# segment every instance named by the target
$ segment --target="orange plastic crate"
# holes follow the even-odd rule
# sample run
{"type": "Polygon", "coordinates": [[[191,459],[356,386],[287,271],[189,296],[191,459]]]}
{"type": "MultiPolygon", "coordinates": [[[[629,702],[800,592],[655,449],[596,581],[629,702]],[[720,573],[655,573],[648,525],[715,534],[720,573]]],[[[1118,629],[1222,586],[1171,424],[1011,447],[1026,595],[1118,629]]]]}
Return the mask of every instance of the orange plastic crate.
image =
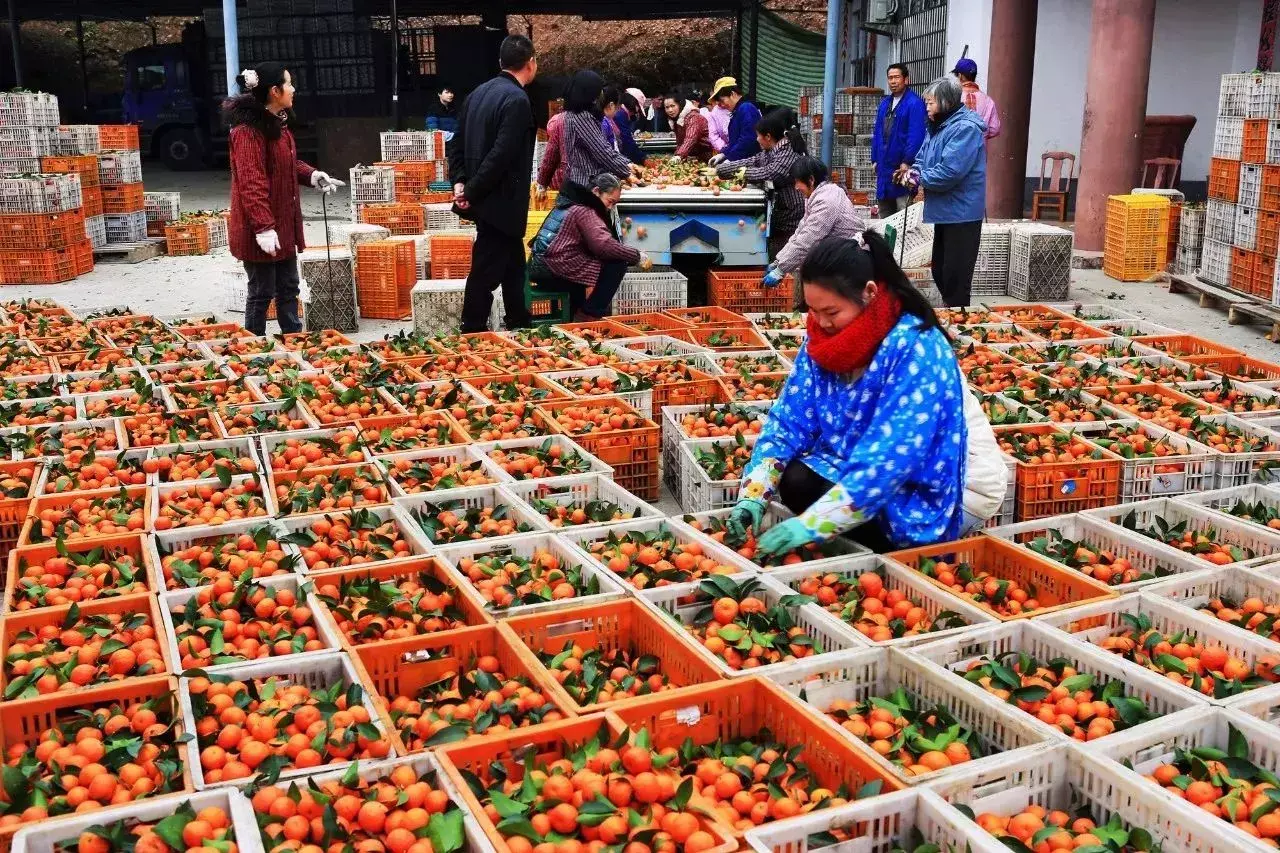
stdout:
{"type": "Polygon", "coordinates": [[[1038,609],[1011,616],[1002,614],[984,603],[962,596],[932,577],[921,575],[951,596],[964,599],[1002,621],[1013,621],[1077,606],[1086,603],[1118,597],[1117,593],[1105,584],[1005,540],[982,534],[976,537],[950,543],[944,543],[889,553],[885,556],[919,572],[923,561],[943,559],[950,564],[968,563],[973,569],[983,569],[1001,579],[1014,581],[1033,593],[1041,605],[1038,609]]]}
{"type": "Polygon", "coordinates": [[[905,786],[863,754],[860,747],[817,716],[817,712],[768,679],[753,676],[719,682],[636,699],[605,712],[632,731],[647,730],[653,749],[679,748],[690,738],[695,746],[726,739],[754,738],[766,728],[773,739],[790,747],[804,747],[797,760],[809,769],[814,786],[836,791],[843,787],[851,794],[878,780],[884,793],[900,790],[905,786]]]}
{"type": "Polygon", "coordinates": [[[696,327],[677,335],[673,335],[719,352],[754,351],[771,349],[769,343],[753,328],[737,326],[730,327],[696,327]]]}
{"type": "Polygon", "coordinates": [[[416,279],[415,247],[411,241],[367,241],[357,245],[356,270],[357,299],[362,317],[399,320],[411,313],[411,291],[416,279]]]}
{"type": "Polygon", "coordinates": [[[1186,356],[1243,355],[1239,350],[1191,334],[1181,334],[1177,335],[1154,335],[1133,337],[1133,341],[1146,346],[1155,348],[1174,358],[1182,358],[1186,356]]]}
{"type": "Polygon", "coordinates": [[[585,714],[603,710],[629,700],[624,699],[580,705],[541,662],[539,653],[558,655],[569,642],[586,649],[599,648],[606,652],[621,649],[635,656],[652,655],[659,659],[659,672],[666,677],[673,689],[723,680],[718,669],[679,637],[674,624],[632,598],[602,604],[584,605],[555,611],[511,618],[501,623],[500,628],[512,632],[519,643],[517,648],[533,671],[539,674],[547,688],[564,706],[577,713],[585,714]]]}
{"type": "MultiPolygon", "coordinates": [[[[1020,522],[1118,504],[1124,461],[1106,451],[1104,459],[1094,460],[1029,464],[1018,460],[1016,464],[1015,485],[1016,517],[1020,522]]],[[[1052,424],[1029,424],[996,429],[997,438],[1008,433],[1043,435],[1065,432],[1052,424]]]]}
{"type": "Polygon", "coordinates": [[[1268,256],[1258,252],[1255,261],[1253,275],[1251,279],[1249,292],[1254,296],[1269,302],[1274,288],[1274,278],[1276,259],[1274,254],[1268,256]]]}
{"type": "Polygon", "coordinates": [[[41,169],[47,173],[76,173],[80,175],[82,189],[95,188],[100,185],[99,166],[96,155],[44,157],[41,161],[41,169]]]}
{"type": "Polygon", "coordinates": [[[795,303],[795,277],[788,274],[778,286],[770,288],[763,285],[764,268],[713,268],[707,272],[707,297],[709,304],[740,313],[783,313],[793,311],[795,303]]]}
{"type": "Polygon", "coordinates": [[[1232,263],[1229,283],[1230,287],[1243,293],[1249,293],[1257,258],[1256,252],[1232,246],[1232,263]]]}
{"type": "Polygon", "coordinates": [[[104,150],[140,150],[140,142],[139,129],[137,125],[99,125],[100,147],[104,150]]]}
{"type": "MultiPolygon", "coordinates": [[[[647,501],[659,500],[659,478],[658,463],[660,455],[661,428],[651,420],[644,420],[642,426],[630,429],[600,431],[578,435],[566,433],[585,450],[614,468],[613,480],[620,486],[647,501]]],[[[632,412],[637,411],[618,397],[593,397],[588,401],[577,400],[543,403],[535,407],[551,421],[555,423],[555,413],[563,408],[580,406],[587,402],[593,407],[614,406],[632,412]]]]}
{"type": "Polygon", "coordinates": [[[432,280],[465,279],[469,274],[472,262],[473,240],[470,236],[456,235],[434,235],[429,238],[431,273],[432,280]]]}
{"type": "MultiPolygon", "coordinates": [[[[363,680],[375,692],[374,700],[386,730],[393,739],[393,747],[400,756],[428,750],[410,748],[391,719],[389,704],[398,696],[414,696],[425,687],[451,674],[473,670],[472,659],[482,656],[492,656],[498,659],[501,671],[508,677],[524,676],[535,689],[542,689],[548,700],[567,718],[575,715],[553,695],[547,695],[541,680],[518,652],[516,639],[508,633],[500,632],[496,625],[483,625],[397,640],[382,641],[354,647],[354,658],[363,680]]],[[[489,740],[481,735],[462,741],[489,740]]],[[[532,726],[514,732],[529,731],[532,726]]]]}
{"type": "Polygon", "coordinates": [[[618,315],[619,322],[636,329],[643,335],[663,333],[685,330],[692,328],[691,324],[660,312],[651,312],[649,313],[618,315]]]}
{"type": "Polygon", "coordinates": [[[0,250],[27,250],[64,248],[86,240],[84,217],[80,210],[60,213],[0,215],[0,250]]]}
{"type": "Polygon", "coordinates": [[[1209,198],[1234,202],[1238,200],[1239,184],[1240,161],[1220,158],[1211,158],[1208,181],[1208,194],[1209,198]]]}
{"type": "Polygon", "coordinates": [[[1264,165],[1262,169],[1262,188],[1260,208],[1267,211],[1280,211],[1280,165],[1264,165]]]}
{"type": "Polygon", "coordinates": [[[118,214],[145,211],[144,185],[140,182],[136,183],[101,187],[103,206],[103,213],[118,214]]]}
{"type": "Polygon", "coordinates": [[[0,284],[52,284],[68,281],[93,269],[92,245],[82,238],[82,243],[56,249],[30,250],[10,250],[0,251],[0,284]]]}
{"type": "Polygon", "coordinates": [[[392,235],[421,235],[425,229],[425,211],[420,203],[396,203],[394,204],[371,204],[364,207],[361,212],[362,222],[388,228],[392,235]]]}
{"type": "MultiPolygon", "coordinates": [[[[90,711],[115,705],[127,706],[137,703],[147,703],[168,696],[167,710],[158,716],[162,724],[172,723],[171,737],[175,740],[183,735],[182,715],[177,698],[177,680],[167,675],[127,680],[115,684],[93,689],[91,693],[81,690],[56,692],[47,696],[6,703],[4,713],[0,715],[0,747],[6,756],[12,748],[21,745],[33,746],[39,742],[42,733],[60,724],[74,723],[81,719],[83,711],[90,711]]],[[[179,775],[171,789],[148,794],[152,797],[170,793],[188,793],[194,791],[190,770],[185,761],[185,748],[179,744],[171,757],[178,759],[179,775]]],[[[32,822],[0,827],[0,851],[9,851],[15,833],[32,822]]],[[[49,819],[44,819],[38,825],[49,826],[49,819]]]]}
{"type": "MultiPolygon", "coordinates": [[[[77,604],[35,609],[6,614],[0,634],[0,662],[7,659],[12,645],[21,632],[29,630],[35,633],[48,626],[62,626],[69,618],[73,605],[83,617],[102,615],[145,614],[159,641],[162,664],[159,670],[140,676],[80,687],[73,691],[84,697],[90,696],[99,688],[124,681],[175,673],[175,663],[171,657],[169,644],[163,638],[164,630],[158,597],[144,593],[82,602],[77,604]]],[[[9,681],[0,668],[0,697],[9,689],[9,681]]]]}
{"type": "Polygon", "coordinates": [[[1104,247],[1104,273],[1123,282],[1144,280],[1161,271],[1166,263],[1170,220],[1170,205],[1168,199],[1159,196],[1141,195],[1112,195],[1107,199],[1104,247]]]}
{"type": "MultiPolygon", "coordinates": [[[[29,511],[35,484],[38,480],[43,468],[43,462],[36,460],[0,461],[0,477],[6,477],[27,468],[32,469],[31,484],[26,497],[12,497],[0,499],[0,566],[7,566],[7,555],[15,547],[29,511]]],[[[7,588],[12,588],[11,583],[7,588]]]]}
{"type": "Polygon", "coordinates": [[[751,326],[750,320],[740,314],[718,306],[699,307],[678,309],[668,309],[662,312],[671,317],[693,326],[751,326]]]}
{"type": "MultiPolygon", "coordinates": [[[[168,255],[175,256],[189,256],[210,254],[210,234],[208,224],[204,222],[190,222],[182,224],[163,225],[163,235],[166,239],[166,250],[168,255]]],[[[274,298],[271,304],[273,309],[275,304],[274,298]]]]}
{"type": "MultiPolygon", "coordinates": [[[[688,373],[691,379],[677,382],[664,382],[654,383],[652,390],[653,398],[653,411],[658,412],[662,408],[668,406],[701,405],[717,402],[720,391],[719,381],[714,376],[690,367],[688,373]]],[[[614,365],[614,369],[629,375],[639,375],[634,371],[627,368],[632,364],[646,364],[647,362],[625,363],[614,365]]]]}
{"type": "Polygon", "coordinates": [[[1280,364],[1240,355],[1204,355],[1202,356],[1187,356],[1180,359],[1189,363],[1200,365],[1224,374],[1233,379],[1243,381],[1280,381],[1280,364]]]}
{"type": "Polygon", "coordinates": [[[101,187],[97,186],[82,188],[82,212],[85,217],[90,217],[103,215],[104,211],[104,205],[101,187]]]}
{"type": "Polygon", "coordinates": [[[1264,164],[1267,160],[1267,152],[1269,129],[1269,119],[1246,119],[1243,123],[1243,136],[1241,161],[1250,164],[1264,164]]]}
{"type": "Polygon", "coordinates": [[[1257,250],[1262,256],[1273,257],[1280,253],[1280,211],[1258,210],[1257,250]]]}
{"type": "MultiPolygon", "coordinates": [[[[86,539],[69,540],[64,544],[67,553],[83,553],[100,549],[116,551],[132,557],[139,572],[138,582],[142,585],[138,592],[126,593],[130,596],[144,592],[151,587],[160,568],[152,563],[151,554],[141,533],[129,533],[86,539]]],[[[54,542],[34,544],[27,544],[14,548],[10,553],[7,567],[4,604],[9,615],[18,612],[14,595],[24,566],[43,563],[47,559],[60,555],[54,542]]],[[[94,493],[79,492],[75,493],[64,493],[72,498],[94,493]]]]}
{"type": "MultiPolygon", "coordinates": [[[[116,497],[121,491],[125,491],[129,497],[146,496],[142,511],[148,530],[152,513],[152,504],[155,498],[154,490],[144,485],[110,488],[86,491],[43,495],[33,500],[30,512],[19,535],[19,545],[53,546],[53,542],[33,542],[31,536],[39,514],[46,509],[58,509],[65,508],[80,499],[94,500],[116,497]]],[[[102,544],[122,534],[111,533],[77,538],[66,543],[69,548],[74,543],[86,542],[102,544]]],[[[38,557],[43,560],[50,554],[38,557]]]]}

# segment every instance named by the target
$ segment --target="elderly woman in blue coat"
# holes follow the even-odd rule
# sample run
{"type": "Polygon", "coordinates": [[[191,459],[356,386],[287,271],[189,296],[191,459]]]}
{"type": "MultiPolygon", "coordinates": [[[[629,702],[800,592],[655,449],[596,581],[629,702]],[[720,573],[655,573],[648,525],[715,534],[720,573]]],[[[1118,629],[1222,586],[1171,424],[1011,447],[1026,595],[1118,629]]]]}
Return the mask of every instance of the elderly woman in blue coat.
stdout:
{"type": "Polygon", "coordinates": [[[844,535],[877,552],[957,539],[965,525],[964,511],[967,443],[963,382],[955,356],[932,308],[906,278],[881,236],[866,231],[860,241],[828,237],[811,251],[799,270],[809,311],[806,342],[755,446],[732,518],[758,529],[768,501],[775,498],[797,515],[765,531],[758,545],[762,553],[777,554],[844,535]]]}
{"type": "Polygon", "coordinates": [[[926,138],[911,169],[899,169],[898,179],[910,189],[919,186],[924,188],[924,222],[934,224],[932,271],[937,286],[947,307],[969,306],[973,273],[977,258],[985,209],[986,155],[985,136],[987,127],[977,113],[965,107],[960,83],[950,76],[936,79],[925,89],[924,99],[929,119],[926,138]]]}

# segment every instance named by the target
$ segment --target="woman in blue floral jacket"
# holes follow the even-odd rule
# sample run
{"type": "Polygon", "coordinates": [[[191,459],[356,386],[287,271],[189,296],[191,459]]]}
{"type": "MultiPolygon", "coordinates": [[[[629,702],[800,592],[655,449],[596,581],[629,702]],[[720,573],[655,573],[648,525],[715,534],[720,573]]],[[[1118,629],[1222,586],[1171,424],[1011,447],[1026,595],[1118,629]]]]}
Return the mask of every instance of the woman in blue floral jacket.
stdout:
{"type": "Polygon", "coordinates": [[[758,528],[767,502],[775,496],[797,515],[767,531],[760,539],[760,550],[776,554],[843,534],[878,552],[959,538],[963,526],[967,443],[963,381],[956,360],[934,311],[897,266],[887,245],[875,232],[865,232],[861,242],[828,237],[816,246],[800,268],[808,314],[808,338],[755,446],[733,516],[758,528]]]}

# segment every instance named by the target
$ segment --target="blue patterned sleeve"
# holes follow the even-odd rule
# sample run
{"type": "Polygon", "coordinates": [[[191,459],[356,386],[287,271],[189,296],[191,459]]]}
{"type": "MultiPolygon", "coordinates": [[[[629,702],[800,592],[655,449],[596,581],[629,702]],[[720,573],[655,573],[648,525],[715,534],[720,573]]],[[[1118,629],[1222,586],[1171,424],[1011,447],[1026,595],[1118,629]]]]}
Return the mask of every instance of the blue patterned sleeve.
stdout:
{"type": "Polygon", "coordinates": [[[817,411],[816,376],[806,348],[802,348],[778,399],[769,410],[767,419],[755,446],[744,476],[740,497],[766,500],[773,495],[786,464],[812,447],[819,433],[819,419],[817,411]]]}
{"type": "MultiPolygon", "coordinates": [[[[912,337],[897,337],[894,342],[900,350],[885,380],[882,393],[866,430],[858,440],[848,439],[848,447],[841,448],[847,474],[800,516],[800,520],[816,539],[829,539],[873,517],[900,493],[915,472],[926,465],[947,465],[951,461],[925,456],[940,422],[939,414],[951,406],[958,409],[963,406],[953,358],[940,334],[924,334],[912,337]]],[[[956,444],[947,443],[945,453],[955,454],[963,451],[963,441],[956,444]]]]}

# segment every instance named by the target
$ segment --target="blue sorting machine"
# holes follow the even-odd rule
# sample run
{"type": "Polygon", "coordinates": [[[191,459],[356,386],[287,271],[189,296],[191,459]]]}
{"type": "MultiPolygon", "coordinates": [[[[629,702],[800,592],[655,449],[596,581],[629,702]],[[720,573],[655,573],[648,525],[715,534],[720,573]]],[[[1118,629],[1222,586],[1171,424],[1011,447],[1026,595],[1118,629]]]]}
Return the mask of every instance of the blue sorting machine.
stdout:
{"type": "Polygon", "coordinates": [[[764,191],[756,188],[714,193],[711,189],[677,186],[664,187],[640,187],[624,189],[617,208],[624,243],[647,253],[655,264],[670,265],[673,254],[708,254],[718,256],[717,266],[765,266],[767,262],[768,206],[764,191]]]}

